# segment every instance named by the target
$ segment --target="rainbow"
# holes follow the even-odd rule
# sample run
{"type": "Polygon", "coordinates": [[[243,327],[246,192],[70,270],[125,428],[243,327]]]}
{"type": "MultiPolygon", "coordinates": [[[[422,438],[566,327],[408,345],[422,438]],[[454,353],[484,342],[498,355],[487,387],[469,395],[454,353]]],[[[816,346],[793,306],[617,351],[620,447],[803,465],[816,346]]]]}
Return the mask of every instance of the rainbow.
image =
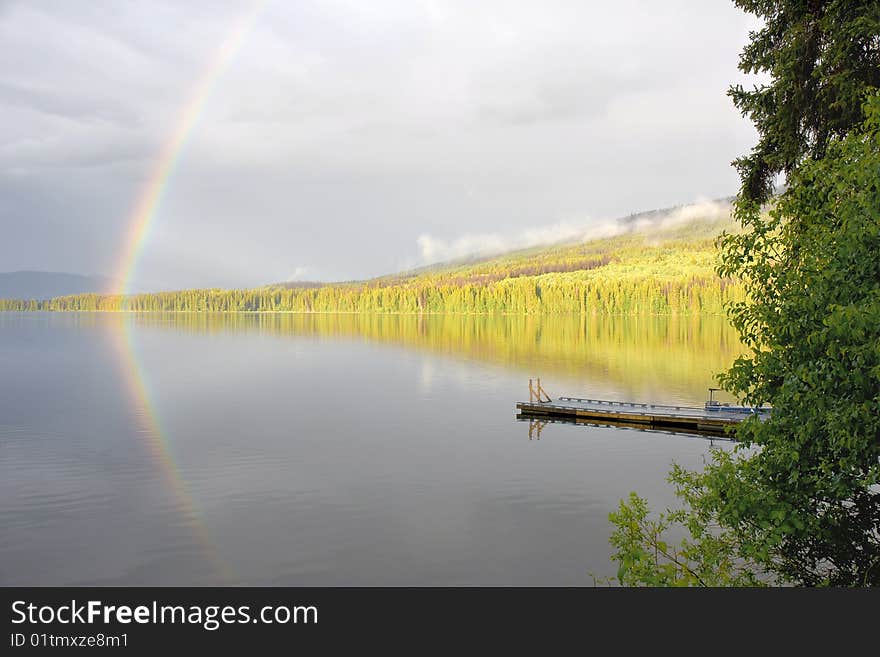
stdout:
{"type": "MultiPolygon", "coordinates": [[[[164,144],[145,184],[139,194],[127,221],[128,229],[112,293],[124,296],[130,293],[137,264],[165,193],[191,133],[196,125],[215,86],[251,30],[266,0],[254,0],[235,23],[229,35],[220,46],[184,103],[170,135],[164,144]]],[[[234,583],[235,579],[215,548],[172,454],[167,432],[163,430],[158,412],[154,405],[134,340],[133,319],[121,317],[119,325],[113,329],[113,341],[119,360],[133,412],[153,459],[160,467],[162,479],[175,501],[176,507],[193,531],[195,540],[223,583],[234,583]]]]}
{"type": "Polygon", "coordinates": [[[226,585],[236,583],[236,578],[217,550],[202,519],[203,515],[194,503],[188,487],[172,454],[166,432],[162,428],[158,414],[152,401],[143,368],[134,345],[132,331],[133,318],[120,315],[117,323],[111,328],[111,340],[118,355],[126,390],[139,433],[143,438],[153,462],[157,464],[164,487],[174,501],[174,507],[192,533],[195,543],[218,582],[226,585]]]}
{"type": "Polygon", "coordinates": [[[146,182],[139,194],[127,221],[128,228],[119,264],[116,269],[114,293],[120,295],[129,294],[138,261],[162,201],[189,137],[202,114],[213,89],[233,58],[240,49],[267,0],[253,0],[248,8],[235,23],[229,35],[217,50],[209,64],[194,86],[182,108],[169,137],[165,142],[146,182]]]}

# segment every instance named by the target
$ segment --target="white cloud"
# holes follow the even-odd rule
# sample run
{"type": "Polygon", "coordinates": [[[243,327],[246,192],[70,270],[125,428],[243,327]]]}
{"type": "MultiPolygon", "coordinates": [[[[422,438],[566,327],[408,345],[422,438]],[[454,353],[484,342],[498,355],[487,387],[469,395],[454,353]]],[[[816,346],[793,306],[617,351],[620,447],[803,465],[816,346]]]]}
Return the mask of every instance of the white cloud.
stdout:
{"type": "Polygon", "coordinates": [[[621,231],[618,224],[609,222],[597,225],[562,222],[551,225],[529,228],[510,236],[499,233],[467,234],[451,240],[446,240],[425,234],[418,237],[417,242],[422,263],[427,264],[472,256],[484,257],[521,249],[564,242],[571,242],[617,234],[621,231]]]}
{"type": "Polygon", "coordinates": [[[302,281],[307,280],[307,276],[309,275],[310,267],[299,266],[294,269],[293,272],[288,275],[285,280],[288,282],[302,281]]]}
{"type": "Polygon", "coordinates": [[[598,222],[562,222],[551,225],[530,228],[509,236],[500,233],[466,234],[451,240],[446,240],[423,234],[417,240],[421,264],[430,264],[470,257],[485,257],[512,251],[561,243],[573,243],[616,236],[629,232],[648,232],[673,228],[694,221],[714,221],[730,216],[730,204],[723,201],[701,201],[687,205],[638,216],[631,220],[623,219],[598,222]]]}

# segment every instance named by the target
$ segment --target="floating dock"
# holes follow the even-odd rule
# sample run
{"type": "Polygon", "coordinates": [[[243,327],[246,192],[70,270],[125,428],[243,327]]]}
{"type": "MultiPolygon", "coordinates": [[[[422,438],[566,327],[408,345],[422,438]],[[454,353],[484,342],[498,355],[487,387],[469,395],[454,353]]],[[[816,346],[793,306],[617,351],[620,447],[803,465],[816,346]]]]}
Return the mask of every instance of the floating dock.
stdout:
{"type": "Polygon", "coordinates": [[[719,435],[724,435],[727,428],[755,415],[762,419],[769,414],[769,409],[758,409],[714,403],[708,403],[703,407],[696,407],[647,404],[567,397],[551,398],[546,401],[517,402],[516,407],[520,413],[516,419],[550,420],[586,424],[603,424],[719,435]]]}

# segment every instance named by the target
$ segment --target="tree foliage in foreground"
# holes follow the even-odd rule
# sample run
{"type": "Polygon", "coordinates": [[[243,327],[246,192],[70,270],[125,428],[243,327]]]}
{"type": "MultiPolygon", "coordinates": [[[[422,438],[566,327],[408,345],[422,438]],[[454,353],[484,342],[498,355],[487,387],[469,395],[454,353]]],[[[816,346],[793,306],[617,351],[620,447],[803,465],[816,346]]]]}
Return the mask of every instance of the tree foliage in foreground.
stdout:
{"type": "Polygon", "coordinates": [[[743,197],[754,202],[763,202],[769,199],[776,174],[792,172],[805,157],[816,159],[823,157],[830,140],[843,137],[862,122],[862,106],[865,88],[880,88],[880,3],[875,0],[734,0],[736,5],[763,20],[762,28],[753,33],[740,58],[739,68],[745,73],[770,73],[771,81],[748,90],[739,85],[732,86],[729,93],[736,107],[755,124],[760,136],[752,152],[734,162],[741,176],[743,197]]]}
{"type": "Polygon", "coordinates": [[[880,4],[875,0],[734,0],[735,4],[763,20],[763,28],[751,33],[738,67],[746,73],[769,73],[771,81],[746,92],[740,85],[729,89],[735,105],[754,122],[760,137],[751,154],[734,162],[742,179],[735,212],[744,232],[723,237],[720,274],[737,276],[745,285],[748,301],[733,304],[731,319],[753,354],[739,359],[721,378],[722,385],[751,404],[769,403],[774,409],[768,421],[747,420],[735,429],[742,445],[732,454],[717,450],[702,473],[675,468],[669,477],[684,505],[682,510],[649,521],[647,503],[635,494],[610,518],[618,528],[612,538],[622,584],[747,584],[753,581],[807,585],[880,585],[880,226],[880,4]],[[679,543],[689,561],[661,556],[656,545],[672,522],[688,536],[679,543]],[[778,173],[786,173],[788,186],[767,216],[760,213],[778,173]],[[693,576],[706,571],[718,574],[714,582],[693,576]]]}
{"type": "Polygon", "coordinates": [[[721,274],[740,276],[752,301],[735,305],[731,319],[753,354],[739,358],[722,379],[724,387],[754,405],[771,404],[774,409],[768,421],[745,421],[736,428],[741,445],[734,454],[717,452],[701,474],[676,468],[670,476],[685,507],[670,518],[683,524],[689,535],[677,548],[689,558],[684,565],[669,558],[650,559],[652,549],[668,526],[669,516],[649,522],[646,503],[636,496],[610,517],[618,529],[612,538],[621,582],[628,584],[745,584],[751,579],[802,585],[880,586],[880,94],[868,99],[864,128],[829,142],[824,158],[805,162],[792,173],[789,187],[768,215],[762,216],[753,202],[741,198],[737,215],[748,231],[725,237],[721,274]],[[695,578],[706,571],[716,572],[716,580],[695,578]]]}

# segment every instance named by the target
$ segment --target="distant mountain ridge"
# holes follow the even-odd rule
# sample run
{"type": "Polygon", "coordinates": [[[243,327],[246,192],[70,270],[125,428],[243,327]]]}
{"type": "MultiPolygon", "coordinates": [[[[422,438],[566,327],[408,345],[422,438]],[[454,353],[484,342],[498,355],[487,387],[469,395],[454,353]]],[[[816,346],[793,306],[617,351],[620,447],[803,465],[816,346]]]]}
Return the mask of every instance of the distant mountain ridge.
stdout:
{"type": "Polygon", "coordinates": [[[703,237],[716,235],[715,230],[729,227],[723,222],[730,221],[734,195],[718,198],[675,205],[663,208],[634,212],[600,224],[594,233],[587,225],[582,235],[524,245],[517,245],[488,254],[474,253],[418,266],[366,279],[321,282],[317,281],[291,281],[271,283],[264,286],[268,288],[309,289],[353,284],[382,283],[391,280],[398,281],[436,273],[451,269],[474,267],[519,256],[525,257],[541,255],[561,249],[630,233],[674,233],[677,226],[690,225],[703,237]]]}
{"type": "MultiPolygon", "coordinates": [[[[716,199],[676,205],[664,208],[635,212],[607,222],[594,235],[585,227],[584,235],[525,246],[518,246],[488,255],[472,254],[444,261],[440,261],[362,281],[344,281],[322,284],[333,285],[344,283],[362,283],[413,278],[426,274],[433,274],[446,270],[479,266],[494,262],[517,258],[527,259],[558,251],[566,248],[629,234],[648,233],[674,235],[678,226],[686,225],[692,228],[689,236],[714,236],[731,221],[732,204],[735,197],[729,196],[716,199]]],[[[298,287],[277,283],[275,286],[298,287]]],[[[685,234],[678,234],[677,238],[684,238],[685,234]]]]}
{"type": "Polygon", "coordinates": [[[37,300],[44,300],[62,296],[92,293],[106,293],[115,286],[111,278],[61,272],[29,271],[15,271],[13,272],[0,272],[0,298],[6,299],[37,300]]]}

